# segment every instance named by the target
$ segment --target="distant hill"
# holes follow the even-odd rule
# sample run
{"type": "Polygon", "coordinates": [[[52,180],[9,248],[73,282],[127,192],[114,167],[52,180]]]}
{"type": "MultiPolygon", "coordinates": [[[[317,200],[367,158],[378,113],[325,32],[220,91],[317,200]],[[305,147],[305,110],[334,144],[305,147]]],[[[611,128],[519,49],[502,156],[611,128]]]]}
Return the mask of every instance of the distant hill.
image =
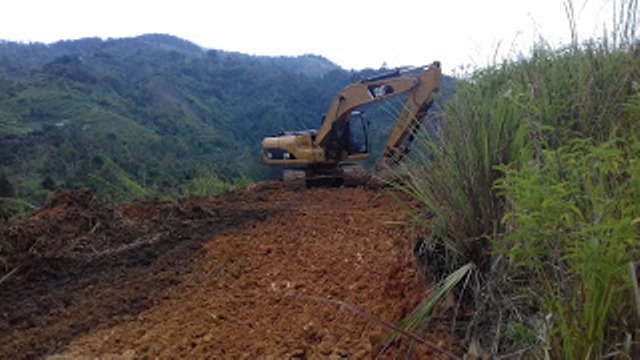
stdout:
{"type": "Polygon", "coordinates": [[[207,169],[226,182],[242,177],[264,178],[270,171],[259,164],[260,138],[283,129],[314,127],[334,93],[349,82],[351,75],[326,59],[317,56],[285,57],[258,57],[203,48],[178,38],[165,35],[145,35],[135,38],[102,40],[90,39],[58,42],[50,45],[0,42],[0,150],[3,155],[0,163],[19,196],[32,200],[42,193],[41,182],[48,178],[49,187],[60,186],[74,187],[94,184],[97,179],[122,182],[106,172],[116,172],[141,185],[170,193],[176,191],[180,185],[198,176],[201,169],[207,169]]]}
{"type": "Polygon", "coordinates": [[[116,199],[143,194],[182,194],[186,185],[204,177],[226,184],[245,179],[262,179],[275,175],[274,171],[260,164],[260,140],[281,130],[317,128],[322,115],[336,92],[358,77],[358,73],[348,72],[321,56],[265,57],[208,49],[170,35],[151,34],[132,38],[102,40],[97,38],[58,42],[50,45],[0,42],[0,184],[11,184],[10,188],[0,186],[0,197],[15,196],[33,203],[41,201],[57,186],[71,187],[90,186],[116,199]]]}
{"type": "Polygon", "coordinates": [[[227,59],[249,59],[278,67],[293,73],[314,77],[320,77],[329,72],[342,69],[324,57],[309,54],[295,57],[280,56],[276,57],[247,55],[240,53],[206,49],[190,42],[171,35],[157,34],[149,34],[131,38],[120,38],[104,40],[97,38],[88,38],[77,40],[66,40],[50,44],[34,43],[25,44],[0,40],[0,66],[6,75],[17,77],[27,75],[26,71],[36,69],[57,58],[67,55],[89,58],[99,54],[107,54],[122,60],[141,53],[152,53],[157,51],[178,53],[187,58],[193,59],[201,58],[212,50],[227,59]]]}

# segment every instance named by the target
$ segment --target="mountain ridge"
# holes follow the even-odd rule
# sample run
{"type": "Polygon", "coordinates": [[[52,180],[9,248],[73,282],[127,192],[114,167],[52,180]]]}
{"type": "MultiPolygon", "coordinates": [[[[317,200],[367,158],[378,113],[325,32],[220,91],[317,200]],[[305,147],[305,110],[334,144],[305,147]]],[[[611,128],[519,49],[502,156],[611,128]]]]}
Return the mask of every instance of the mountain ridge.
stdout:
{"type": "Polygon", "coordinates": [[[18,52],[30,67],[40,67],[58,57],[66,55],[91,56],[97,53],[105,53],[122,52],[124,48],[129,47],[129,53],[125,52],[121,55],[131,56],[133,51],[144,51],[161,49],[165,51],[175,51],[184,55],[198,58],[206,56],[208,52],[214,52],[220,55],[232,58],[245,58],[249,57],[266,62],[274,61],[291,63],[293,67],[297,67],[307,71],[296,71],[309,76],[321,76],[330,71],[342,68],[321,55],[307,54],[295,56],[275,56],[251,55],[238,52],[204,47],[172,35],[155,33],[131,37],[102,39],[98,37],[91,37],[74,40],[60,40],[49,44],[40,42],[24,43],[5,40],[0,40],[0,53],[5,53],[13,50],[18,52]],[[324,70],[320,72],[308,65],[299,64],[304,61],[308,61],[324,70]]]}

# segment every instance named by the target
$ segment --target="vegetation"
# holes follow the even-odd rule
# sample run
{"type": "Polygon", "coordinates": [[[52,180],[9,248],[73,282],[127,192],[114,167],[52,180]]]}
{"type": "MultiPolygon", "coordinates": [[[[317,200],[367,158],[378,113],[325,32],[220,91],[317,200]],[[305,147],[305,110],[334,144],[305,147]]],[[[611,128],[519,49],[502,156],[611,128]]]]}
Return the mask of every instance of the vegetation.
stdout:
{"type": "Polygon", "coordinates": [[[633,285],[633,263],[640,258],[640,141],[637,131],[640,120],[640,55],[635,36],[637,2],[623,2],[623,24],[612,40],[573,45],[556,51],[537,45],[530,58],[477,71],[458,84],[456,95],[445,107],[445,121],[441,136],[421,135],[418,154],[414,158],[419,167],[400,188],[411,194],[426,207],[429,217],[416,213],[416,219],[427,222],[432,234],[418,245],[419,252],[442,277],[469,262],[476,265],[475,284],[466,288],[467,299],[473,299],[477,313],[467,332],[467,338],[480,340],[484,348],[495,354],[527,354],[541,357],[574,359],[613,356],[630,358],[638,343],[637,298],[633,285]]]}

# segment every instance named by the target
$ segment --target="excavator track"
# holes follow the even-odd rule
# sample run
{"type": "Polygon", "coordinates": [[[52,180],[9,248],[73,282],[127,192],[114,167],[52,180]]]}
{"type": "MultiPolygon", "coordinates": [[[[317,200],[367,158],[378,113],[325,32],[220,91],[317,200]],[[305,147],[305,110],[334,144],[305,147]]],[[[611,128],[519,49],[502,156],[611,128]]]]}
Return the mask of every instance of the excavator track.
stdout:
{"type": "Polygon", "coordinates": [[[316,169],[315,171],[302,169],[284,169],[283,176],[283,181],[286,187],[293,189],[303,189],[307,187],[356,187],[366,185],[370,178],[363,166],[356,164],[347,164],[332,168],[316,169]]]}
{"type": "Polygon", "coordinates": [[[283,181],[286,187],[293,189],[302,189],[306,187],[306,174],[304,170],[298,169],[284,169],[283,174],[283,181]]]}

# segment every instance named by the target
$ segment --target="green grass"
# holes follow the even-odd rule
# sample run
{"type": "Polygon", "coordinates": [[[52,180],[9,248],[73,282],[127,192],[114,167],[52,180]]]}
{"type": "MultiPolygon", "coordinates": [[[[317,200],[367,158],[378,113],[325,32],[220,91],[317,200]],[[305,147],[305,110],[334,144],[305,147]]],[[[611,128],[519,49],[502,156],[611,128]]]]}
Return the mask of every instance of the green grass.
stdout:
{"type": "Polygon", "coordinates": [[[540,310],[552,315],[549,341],[552,355],[567,358],[587,358],[622,350],[626,337],[633,334],[634,321],[632,284],[627,265],[640,255],[640,237],[632,222],[640,215],[640,162],[640,152],[625,153],[626,140],[615,139],[594,146],[592,139],[580,139],[553,151],[545,151],[543,161],[534,162],[517,170],[505,168],[505,177],[497,183],[497,188],[510,202],[504,221],[511,225],[511,231],[496,240],[496,251],[503,251],[512,265],[513,275],[530,280],[533,292],[541,298],[540,310]]]}
{"type": "Polygon", "coordinates": [[[181,195],[185,197],[198,196],[214,196],[250,185],[252,181],[244,176],[231,182],[225,181],[208,170],[201,170],[196,177],[181,186],[181,195]]]}
{"type": "Polygon", "coordinates": [[[27,213],[36,209],[35,206],[23,200],[14,198],[4,197],[0,197],[0,224],[3,216],[8,217],[14,215],[23,215],[27,213]]]}
{"type": "Polygon", "coordinates": [[[440,136],[420,134],[409,176],[399,187],[422,203],[427,213],[416,213],[416,219],[427,223],[432,232],[424,241],[432,249],[445,248],[445,253],[432,253],[429,261],[444,274],[451,273],[465,263],[472,262],[477,272],[473,295],[478,313],[468,332],[468,339],[476,337],[495,354],[515,353],[554,358],[600,358],[608,355],[630,357],[634,340],[637,346],[635,299],[628,263],[640,258],[640,230],[637,225],[640,214],[640,139],[637,133],[640,123],[640,50],[634,41],[637,27],[637,1],[623,1],[617,10],[620,25],[610,39],[557,49],[537,46],[528,59],[494,66],[477,71],[458,83],[457,93],[444,109],[444,123],[440,136]]]}

